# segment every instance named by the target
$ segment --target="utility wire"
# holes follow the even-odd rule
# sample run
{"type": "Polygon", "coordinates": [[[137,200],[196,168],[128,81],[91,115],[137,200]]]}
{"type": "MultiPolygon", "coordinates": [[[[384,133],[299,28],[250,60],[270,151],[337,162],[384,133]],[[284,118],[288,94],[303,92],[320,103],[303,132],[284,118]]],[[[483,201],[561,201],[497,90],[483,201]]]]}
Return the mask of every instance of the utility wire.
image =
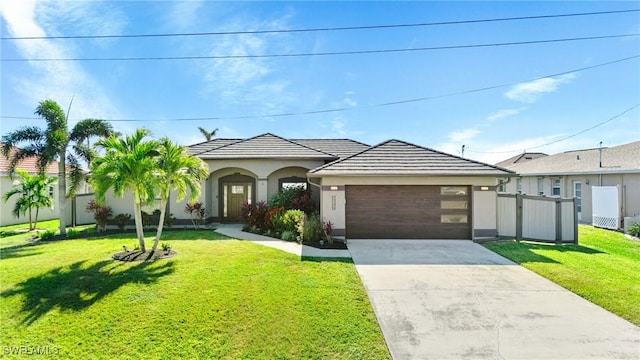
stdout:
{"type": "MultiPolygon", "coordinates": [[[[168,121],[173,122],[184,121],[232,120],[247,119],[253,119],[271,117],[281,117],[300,116],[354,110],[366,108],[373,108],[391,106],[415,102],[419,102],[448,97],[496,89],[516,85],[520,83],[534,81],[546,78],[550,78],[589,70],[614,64],[635,59],[640,58],[640,54],[634,56],[628,57],[584,67],[529,79],[503,84],[472,89],[463,91],[418,98],[381,103],[365,106],[347,107],[333,108],[301,112],[278,113],[274,114],[256,115],[250,115],[227,117],[207,117],[185,118],[159,119],[104,119],[105,121],[116,122],[137,122],[168,121]]],[[[0,115],[0,118],[11,119],[36,120],[43,120],[40,118],[34,117],[12,116],[0,115]]]]}
{"type": "Polygon", "coordinates": [[[516,17],[497,18],[466,20],[401,24],[374,25],[364,26],[334,27],[299,29],[281,29],[245,31],[207,32],[181,33],[141,34],[117,35],[81,35],[59,36],[6,37],[0,37],[0,40],[34,40],[57,39],[90,39],[113,38],[141,38],[203,36],[257,34],[290,33],[339,31],[362,30],[417,27],[452,25],[495,22],[527,20],[572,17],[639,12],[640,9],[630,9],[628,10],[621,10],[579,13],[558,14],[516,17]]]}
{"type": "Polygon", "coordinates": [[[612,121],[626,114],[639,107],[640,103],[633,106],[614,116],[606,120],[596,124],[590,127],[570,135],[542,144],[530,147],[523,151],[522,149],[506,151],[501,151],[491,152],[468,150],[467,151],[475,153],[495,154],[499,154],[519,152],[525,152],[528,150],[535,149],[551,145],[574,137],[582,134],[612,121]]]}
{"type": "Polygon", "coordinates": [[[423,51],[475,48],[495,47],[521,45],[564,42],[618,38],[633,37],[639,36],[640,33],[625,34],[598,36],[567,38],[498,43],[457,45],[413,48],[395,49],[367,50],[332,52],[308,53],[280,54],[248,55],[179,56],[163,57],[131,57],[109,58],[44,58],[24,59],[13,58],[0,60],[2,62],[37,62],[60,61],[132,61],[191,60],[214,59],[233,59],[256,58],[274,58],[297,57],[322,56],[345,55],[372,54],[423,51]]]}

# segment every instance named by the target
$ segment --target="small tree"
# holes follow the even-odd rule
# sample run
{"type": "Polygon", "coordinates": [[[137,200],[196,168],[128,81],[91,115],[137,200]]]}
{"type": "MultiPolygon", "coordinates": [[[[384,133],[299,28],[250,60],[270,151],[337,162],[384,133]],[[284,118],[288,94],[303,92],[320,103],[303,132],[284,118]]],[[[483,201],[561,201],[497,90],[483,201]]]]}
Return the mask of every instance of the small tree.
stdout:
{"type": "Polygon", "coordinates": [[[195,229],[199,229],[199,226],[203,223],[206,214],[206,210],[201,202],[197,202],[193,203],[187,203],[185,206],[185,212],[190,214],[192,223],[193,223],[195,229]]]}
{"type": "Polygon", "coordinates": [[[105,231],[107,225],[108,219],[112,217],[113,213],[112,208],[109,206],[99,204],[94,200],[92,200],[87,204],[86,209],[87,211],[93,213],[96,225],[100,231],[105,231]]]}
{"type": "Polygon", "coordinates": [[[42,207],[48,207],[53,208],[53,200],[49,193],[49,187],[57,181],[55,178],[40,174],[32,176],[22,169],[17,169],[16,172],[19,177],[9,191],[4,194],[5,203],[10,198],[18,194],[22,195],[17,199],[11,214],[17,218],[28,213],[29,223],[29,231],[34,230],[37,226],[39,210],[42,207]],[[32,213],[35,208],[35,221],[33,221],[32,213]]]}

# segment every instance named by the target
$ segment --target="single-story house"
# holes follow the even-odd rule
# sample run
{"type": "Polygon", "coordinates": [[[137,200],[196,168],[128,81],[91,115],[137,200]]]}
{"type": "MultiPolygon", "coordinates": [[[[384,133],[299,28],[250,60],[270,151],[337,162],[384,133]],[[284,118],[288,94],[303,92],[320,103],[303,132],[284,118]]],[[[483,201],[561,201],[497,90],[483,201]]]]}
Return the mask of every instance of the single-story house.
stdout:
{"type": "MultiPolygon", "coordinates": [[[[190,152],[208,163],[210,175],[203,183],[200,201],[206,206],[208,220],[214,222],[241,222],[241,207],[246,202],[266,201],[284,187],[294,184],[309,185],[323,221],[331,221],[334,225],[334,235],[350,238],[438,238],[471,239],[496,236],[496,185],[514,174],[510,170],[458,157],[398,140],[390,140],[374,146],[347,139],[287,139],[268,133],[245,139],[217,139],[189,146],[190,152]]],[[[114,209],[114,214],[131,212],[130,200],[108,198],[108,204],[114,209]]],[[[178,218],[186,219],[188,215],[184,213],[184,202],[178,203],[172,198],[168,210],[178,218]]]]}
{"type": "Polygon", "coordinates": [[[516,162],[513,157],[497,165],[516,172],[518,176],[503,184],[500,190],[509,193],[565,197],[575,197],[577,201],[578,220],[583,223],[593,223],[592,188],[599,186],[614,186],[618,188],[619,224],[623,217],[636,217],[640,215],[640,140],[619,146],[570,151],[546,156],[526,156],[534,158],[528,159],[524,156],[520,156],[516,162]]]}

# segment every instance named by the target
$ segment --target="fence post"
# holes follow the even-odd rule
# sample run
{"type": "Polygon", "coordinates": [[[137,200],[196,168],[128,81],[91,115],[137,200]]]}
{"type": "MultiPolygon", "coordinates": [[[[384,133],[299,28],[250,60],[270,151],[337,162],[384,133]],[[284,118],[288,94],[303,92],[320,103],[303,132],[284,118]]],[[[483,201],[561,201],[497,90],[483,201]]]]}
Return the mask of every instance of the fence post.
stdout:
{"type": "Polygon", "coordinates": [[[578,223],[577,206],[577,202],[575,197],[573,198],[572,199],[573,206],[574,224],[574,244],[578,245],[578,223]]]}
{"type": "Polygon", "coordinates": [[[562,244],[562,213],[561,200],[556,198],[555,203],[555,240],[556,244],[562,244]]]}
{"type": "Polygon", "coordinates": [[[522,240],[522,236],[523,214],[523,200],[522,195],[518,193],[517,195],[516,193],[516,241],[518,241],[522,240]]]}

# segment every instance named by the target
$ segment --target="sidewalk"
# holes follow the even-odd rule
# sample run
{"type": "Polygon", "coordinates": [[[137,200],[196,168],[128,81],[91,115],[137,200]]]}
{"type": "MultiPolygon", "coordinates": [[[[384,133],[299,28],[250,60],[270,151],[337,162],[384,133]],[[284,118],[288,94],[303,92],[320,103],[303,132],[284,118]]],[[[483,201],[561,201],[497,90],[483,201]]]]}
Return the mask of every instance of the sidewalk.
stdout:
{"type": "Polygon", "coordinates": [[[327,249],[325,250],[303,245],[293,242],[289,242],[269,237],[259,235],[242,231],[242,225],[238,224],[220,224],[215,231],[221,234],[237,239],[250,241],[261,245],[270,247],[296,255],[303,257],[347,258],[351,258],[351,253],[347,250],[343,250],[327,249]]]}

